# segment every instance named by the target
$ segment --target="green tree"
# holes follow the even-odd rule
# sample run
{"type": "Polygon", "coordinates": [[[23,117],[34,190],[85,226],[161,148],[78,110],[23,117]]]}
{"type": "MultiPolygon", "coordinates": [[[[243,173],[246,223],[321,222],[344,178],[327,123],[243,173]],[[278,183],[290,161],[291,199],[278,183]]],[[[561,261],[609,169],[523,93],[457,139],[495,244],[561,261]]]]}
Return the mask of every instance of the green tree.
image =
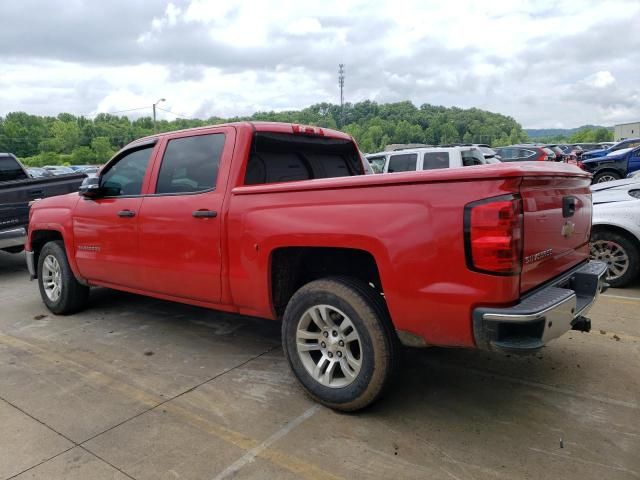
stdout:
{"type": "Polygon", "coordinates": [[[70,162],[74,165],[95,164],[96,162],[96,155],[94,151],[90,147],[84,146],[79,146],[74,149],[71,154],[70,162]]]}
{"type": "Polygon", "coordinates": [[[115,152],[115,150],[111,145],[107,137],[97,137],[92,140],[91,145],[91,149],[95,155],[95,163],[102,164],[108,161],[112,157],[115,152]]]}

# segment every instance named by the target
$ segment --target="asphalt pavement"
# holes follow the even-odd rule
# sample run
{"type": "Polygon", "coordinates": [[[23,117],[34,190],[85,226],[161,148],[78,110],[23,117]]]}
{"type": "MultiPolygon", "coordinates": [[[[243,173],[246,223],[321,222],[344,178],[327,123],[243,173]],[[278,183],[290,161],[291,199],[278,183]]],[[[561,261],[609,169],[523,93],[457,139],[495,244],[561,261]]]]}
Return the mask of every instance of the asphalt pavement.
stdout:
{"type": "Polygon", "coordinates": [[[54,317],[41,303],[36,282],[29,282],[22,255],[0,254],[0,479],[220,479],[224,478],[387,479],[640,479],[640,283],[628,289],[609,290],[591,311],[593,330],[589,333],[569,332],[536,355],[524,357],[456,349],[406,350],[398,377],[388,394],[371,408],[357,414],[341,414],[315,404],[299,389],[281,353],[278,323],[215,312],[104,289],[92,290],[90,309],[69,317],[54,317]]]}

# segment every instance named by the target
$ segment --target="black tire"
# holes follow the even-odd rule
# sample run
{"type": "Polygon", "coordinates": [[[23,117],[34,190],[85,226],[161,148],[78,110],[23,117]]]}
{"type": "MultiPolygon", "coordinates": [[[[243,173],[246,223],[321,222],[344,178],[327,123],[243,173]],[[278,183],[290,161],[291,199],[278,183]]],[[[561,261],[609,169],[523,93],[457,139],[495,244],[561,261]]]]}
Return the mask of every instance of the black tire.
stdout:
{"type": "MultiPolygon", "coordinates": [[[[282,338],[284,353],[294,374],[302,386],[311,397],[320,403],[334,409],[344,411],[353,411],[361,409],[371,404],[381,396],[391,380],[398,355],[398,343],[384,301],[378,292],[364,283],[354,279],[341,277],[331,277],[310,282],[298,290],[290,300],[285,310],[282,327],[282,338]],[[308,310],[317,305],[326,305],[345,313],[359,337],[358,349],[361,363],[359,371],[349,385],[339,387],[327,386],[315,379],[307,369],[297,348],[297,330],[308,310]]],[[[324,355],[323,351],[316,355],[324,355]]]]}
{"type": "Polygon", "coordinates": [[[622,177],[619,173],[612,171],[604,171],[596,174],[593,178],[592,184],[593,183],[600,183],[608,181],[618,180],[622,178],[622,177]],[[608,178],[606,177],[612,177],[610,178],[604,181],[604,178],[608,178]]]}
{"type": "Polygon", "coordinates": [[[607,282],[613,287],[622,287],[626,286],[634,280],[640,272],[640,256],[639,245],[627,236],[618,232],[609,230],[600,230],[591,235],[591,259],[607,262],[606,252],[595,249],[596,242],[611,242],[624,252],[622,253],[627,256],[629,260],[628,266],[626,272],[616,278],[612,278],[608,273],[607,282]]]}
{"type": "Polygon", "coordinates": [[[66,315],[78,312],[86,307],[89,295],[89,287],[80,284],[75,277],[70,267],[62,241],[52,241],[45,244],[40,252],[37,265],[38,283],[42,299],[46,306],[52,313],[60,315],[66,315]],[[58,297],[54,299],[50,298],[45,289],[44,261],[49,257],[53,257],[56,260],[60,270],[60,292],[58,297]]]}

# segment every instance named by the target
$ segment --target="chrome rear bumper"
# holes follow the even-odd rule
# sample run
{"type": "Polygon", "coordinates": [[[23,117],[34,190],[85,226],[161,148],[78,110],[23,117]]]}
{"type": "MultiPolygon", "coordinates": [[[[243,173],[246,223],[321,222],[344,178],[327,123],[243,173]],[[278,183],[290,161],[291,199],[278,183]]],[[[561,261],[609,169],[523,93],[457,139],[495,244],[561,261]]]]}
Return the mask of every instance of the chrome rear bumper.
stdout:
{"type": "Polygon", "coordinates": [[[482,307],[475,309],[473,314],[474,334],[477,346],[482,349],[514,352],[533,352],[543,347],[546,343],[571,329],[586,330],[590,329],[590,321],[584,316],[589,310],[600,293],[606,290],[605,276],[607,271],[606,264],[594,261],[586,263],[562,276],[551,283],[523,298],[521,302],[511,307],[503,308],[482,307]]]}

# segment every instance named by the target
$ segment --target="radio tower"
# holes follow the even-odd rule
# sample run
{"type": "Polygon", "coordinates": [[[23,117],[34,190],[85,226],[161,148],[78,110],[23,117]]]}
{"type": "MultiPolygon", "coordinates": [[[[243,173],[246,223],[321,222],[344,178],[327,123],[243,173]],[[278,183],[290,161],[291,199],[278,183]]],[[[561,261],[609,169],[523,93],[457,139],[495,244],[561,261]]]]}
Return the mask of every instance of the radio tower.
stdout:
{"type": "Polygon", "coordinates": [[[341,127],[345,126],[344,125],[344,85],[345,77],[344,64],[339,64],[338,77],[338,82],[340,90],[340,105],[341,109],[340,111],[341,123],[341,127]]]}

